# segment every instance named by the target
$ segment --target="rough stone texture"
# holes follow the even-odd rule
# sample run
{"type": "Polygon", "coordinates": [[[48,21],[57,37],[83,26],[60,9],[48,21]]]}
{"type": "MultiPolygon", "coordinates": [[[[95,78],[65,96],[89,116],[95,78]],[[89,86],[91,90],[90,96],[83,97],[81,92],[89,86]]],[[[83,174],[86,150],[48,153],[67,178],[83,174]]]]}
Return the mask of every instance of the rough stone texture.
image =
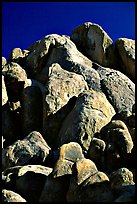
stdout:
{"type": "Polygon", "coordinates": [[[74,173],[73,174],[71,178],[70,183],[69,189],[67,193],[67,201],[70,202],[92,202],[100,202],[98,201],[105,202],[109,202],[113,201],[114,198],[110,188],[109,179],[105,173],[98,171],[95,165],[91,160],[87,159],[83,159],[78,161],[77,161],[73,168],[74,173]]]}
{"type": "Polygon", "coordinates": [[[29,51],[27,50],[22,50],[19,48],[14,48],[10,54],[9,59],[8,57],[8,62],[14,61],[13,62],[15,61],[15,63],[17,59],[22,58],[28,55],[29,53],[29,51]]]}
{"type": "Polygon", "coordinates": [[[116,70],[99,66],[96,64],[94,64],[94,68],[96,69],[100,76],[102,90],[105,94],[109,101],[117,112],[119,112],[125,109],[132,111],[132,107],[134,103],[135,105],[135,85],[127,76],[116,70]]]}
{"type": "Polygon", "coordinates": [[[104,141],[100,139],[94,137],[91,141],[88,152],[87,153],[87,157],[93,161],[93,163],[94,161],[96,165],[100,170],[103,167],[105,154],[104,156],[105,152],[106,145],[104,141]]]}
{"type": "Polygon", "coordinates": [[[58,178],[53,178],[53,176],[51,173],[47,178],[42,192],[40,197],[39,202],[67,202],[66,197],[66,196],[68,189],[69,185],[69,181],[70,179],[68,175],[57,177],[58,178]]]}
{"type": "MultiPolygon", "coordinates": [[[[49,68],[49,72],[48,81],[45,88],[45,95],[43,103],[43,132],[44,136],[45,134],[48,130],[49,127],[47,122],[48,118],[51,114],[53,115],[59,111],[63,106],[67,104],[70,99],[75,96],[77,97],[79,94],[85,90],[88,90],[88,88],[87,84],[82,76],[62,69],[59,64],[54,64],[50,67],[49,68]]],[[[53,134],[50,138],[50,144],[54,142],[55,139],[53,134]],[[53,138],[53,139],[51,138],[52,136],[53,138]]],[[[58,123],[58,121],[55,122],[58,123]]]]}
{"type": "Polygon", "coordinates": [[[123,121],[117,120],[112,120],[112,121],[102,128],[100,132],[100,138],[105,141],[106,145],[105,154],[105,161],[106,169],[110,169],[119,168],[125,165],[127,159],[132,152],[133,148],[134,145],[130,134],[127,127],[123,121]]]}
{"type": "Polygon", "coordinates": [[[8,101],[8,97],[6,88],[4,78],[4,76],[2,76],[2,106],[6,104],[8,101]]]}
{"type": "Polygon", "coordinates": [[[126,168],[121,168],[113,172],[109,175],[110,183],[111,181],[111,186],[114,187],[129,185],[133,185],[135,184],[133,180],[133,173],[126,168]]]}
{"type": "Polygon", "coordinates": [[[10,101],[16,102],[20,100],[20,98],[22,91],[24,87],[25,82],[27,79],[27,75],[24,69],[22,69],[20,65],[14,62],[12,62],[9,64],[9,68],[8,70],[5,74],[5,82],[7,90],[8,96],[10,101]]]}
{"type": "Polygon", "coordinates": [[[70,143],[62,145],[59,149],[58,155],[58,159],[54,167],[53,172],[53,176],[54,178],[68,174],[72,174],[72,167],[75,162],[81,159],[84,159],[84,157],[81,146],[78,143],[74,142],[70,142],[70,143]]]}
{"type": "MultiPolygon", "coordinates": [[[[28,80],[27,80],[23,89],[20,101],[21,103],[21,109],[20,113],[21,117],[21,122],[23,133],[24,137],[25,136],[31,132],[33,131],[37,131],[41,133],[42,133],[43,127],[43,99],[42,84],[38,85],[38,84],[39,83],[34,80],[30,80],[30,84],[28,80]]],[[[44,87],[43,88],[44,90],[44,87]]]]}
{"type": "Polygon", "coordinates": [[[114,62],[115,58],[114,53],[114,49],[112,44],[113,42],[112,40],[102,28],[98,25],[90,22],[87,22],[83,24],[74,29],[71,34],[70,38],[77,46],[80,51],[86,56],[93,61],[98,63],[103,66],[114,66],[114,62]]]}
{"type": "Polygon", "coordinates": [[[52,168],[46,167],[39,165],[27,165],[29,166],[25,166],[21,168],[20,167],[18,174],[16,178],[16,186],[17,192],[21,195],[29,202],[38,202],[40,195],[45,183],[46,179],[51,172],[52,172],[52,168]]]}
{"type": "Polygon", "coordinates": [[[92,62],[90,60],[77,50],[76,46],[68,37],[62,36],[55,34],[51,34],[53,35],[48,35],[38,42],[37,45],[35,44],[31,46],[31,51],[27,58],[27,66],[28,66],[32,76],[39,81],[44,83],[47,75],[49,66],[50,66],[54,63],[59,63],[62,68],[66,70],[70,70],[73,65],[79,64],[85,67],[90,67],[92,66],[92,62]],[[43,81],[43,76],[45,76],[45,77],[43,81]]]}
{"type": "Polygon", "coordinates": [[[85,81],[86,81],[89,88],[89,89],[93,89],[94,90],[99,91],[101,90],[100,77],[97,71],[94,69],[90,67],[85,67],[80,65],[76,65],[72,67],[71,70],[72,71],[78,74],[81,74],[83,76],[85,81]]]}
{"type": "Polygon", "coordinates": [[[2,165],[3,169],[5,169],[12,166],[19,165],[24,165],[31,164],[35,163],[35,164],[39,163],[43,163],[48,155],[51,148],[48,145],[39,132],[34,131],[32,132],[22,140],[19,140],[17,141],[13,144],[4,149],[3,148],[2,157],[2,165]]]}
{"type": "Polygon", "coordinates": [[[28,202],[23,198],[19,195],[19,194],[14,192],[10,190],[3,189],[2,192],[2,202],[28,202]]]}
{"type": "Polygon", "coordinates": [[[7,63],[7,61],[5,57],[2,57],[2,67],[6,65],[7,63]]]}
{"type": "MultiPolygon", "coordinates": [[[[99,25],[88,22],[80,25],[73,30],[70,36],[54,34],[49,34],[42,39],[32,44],[28,49],[24,50],[16,48],[11,51],[8,61],[2,56],[2,172],[2,189],[17,193],[25,199],[25,202],[135,202],[135,160],[136,156],[135,143],[135,40],[124,38],[120,38],[113,44],[112,40],[99,25]]],[[[5,192],[4,202],[12,202],[5,192]]]]}
{"type": "Polygon", "coordinates": [[[90,143],[91,140],[96,132],[100,131],[102,127],[106,125],[111,119],[115,112],[113,108],[106,98],[104,94],[93,90],[89,90],[91,91],[86,91],[79,95],[78,99],[77,99],[75,107],[73,109],[63,122],[62,127],[59,133],[58,139],[58,146],[60,146],[64,143],[67,143],[73,141],[78,142],[81,146],[83,150],[87,151],[89,147],[90,143]]]}
{"type": "Polygon", "coordinates": [[[121,64],[123,69],[122,70],[125,74],[131,78],[131,80],[135,81],[135,40],[130,39],[126,38],[120,38],[116,40],[115,44],[117,51],[119,55],[120,61],[121,59],[121,64]]]}

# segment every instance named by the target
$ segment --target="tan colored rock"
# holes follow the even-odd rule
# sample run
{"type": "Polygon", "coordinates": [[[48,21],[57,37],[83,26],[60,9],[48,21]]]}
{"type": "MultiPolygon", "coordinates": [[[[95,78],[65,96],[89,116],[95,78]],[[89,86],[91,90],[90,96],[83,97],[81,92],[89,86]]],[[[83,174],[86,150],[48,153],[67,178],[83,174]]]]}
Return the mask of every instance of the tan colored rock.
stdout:
{"type": "Polygon", "coordinates": [[[114,65],[114,59],[115,61],[114,55],[113,44],[112,46],[113,41],[112,40],[102,28],[102,27],[97,24],[89,22],[87,22],[75,28],[72,32],[70,38],[76,45],[81,52],[86,56],[93,61],[98,63],[103,66],[107,66],[112,67],[110,66],[114,65]]]}
{"type": "Polygon", "coordinates": [[[48,94],[46,94],[45,99],[46,105],[44,115],[48,116],[49,115],[52,113],[53,114],[55,113],[65,105],[69,100],[71,98],[74,96],[78,96],[79,94],[85,90],[88,90],[88,88],[87,84],[82,76],[75,73],[69,72],[65,70],[62,69],[59,64],[52,64],[52,65],[49,69],[48,81],[46,86],[46,90],[48,94]]]}
{"type": "Polygon", "coordinates": [[[6,104],[8,101],[8,97],[6,88],[4,78],[4,76],[2,76],[2,106],[6,104]]]}
{"type": "Polygon", "coordinates": [[[58,153],[58,159],[55,165],[54,164],[53,175],[54,178],[68,174],[72,174],[72,167],[75,162],[81,159],[84,159],[84,157],[81,146],[77,143],[75,142],[71,142],[67,144],[64,144],[59,148],[58,153]]]}
{"type": "Polygon", "coordinates": [[[17,193],[10,190],[3,189],[2,192],[2,202],[28,202],[23,198],[17,193]]]}
{"type": "Polygon", "coordinates": [[[113,201],[114,198],[110,187],[110,184],[108,176],[104,173],[97,170],[96,165],[91,160],[87,159],[83,159],[76,162],[73,167],[73,172],[71,177],[70,182],[69,188],[67,194],[67,202],[109,202],[113,201]]]}
{"type": "Polygon", "coordinates": [[[14,143],[3,150],[2,155],[2,165],[3,169],[4,169],[17,165],[26,165],[35,162],[37,163],[39,160],[39,164],[43,163],[48,155],[51,148],[48,145],[39,132],[35,131],[32,132],[22,140],[19,140],[14,143]]]}
{"type": "Polygon", "coordinates": [[[28,55],[29,51],[27,50],[22,50],[19,48],[14,48],[10,54],[8,61],[10,61],[8,62],[14,61],[19,58],[22,58],[28,55]]]}
{"type": "Polygon", "coordinates": [[[6,58],[4,57],[2,57],[2,67],[6,65],[7,63],[6,58]]]}
{"type": "Polygon", "coordinates": [[[92,62],[90,60],[77,50],[76,46],[68,37],[62,36],[55,34],[51,34],[53,35],[48,35],[46,36],[41,40],[33,44],[30,49],[31,51],[26,60],[27,65],[32,74],[33,78],[34,78],[43,83],[45,83],[46,77],[48,74],[48,68],[54,63],[58,63],[64,69],[70,71],[71,67],[77,64],[79,64],[85,67],[90,67],[92,66],[92,62]]]}
{"type": "Polygon", "coordinates": [[[131,78],[131,80],[135,81],[135,40],[130,39],[126,38],[120,38],[116,40],[115,45],[121,61],[122,67],[123,70],[122,70],[125,74],[131,78]]]}
{"type": "Polygon", "coordinates": [[[112,117],[115,113],[115,111],[111,105],[108,101],[106,97],[103,93],[92,90],[88,90],[90,91],[86,91],[79,95],[74,108],[73,109],[63,122],[62,127],[59,133],[58,140],[58,146],[60,146],[65,143],[68,142],[75,141],[73,142],[78,142],[81,146],[83,150],[83,151],[87,151],[89,148],[90,143],[95,133],[100,131],[102,127],[106,125],[110,121],[112,117]]]}

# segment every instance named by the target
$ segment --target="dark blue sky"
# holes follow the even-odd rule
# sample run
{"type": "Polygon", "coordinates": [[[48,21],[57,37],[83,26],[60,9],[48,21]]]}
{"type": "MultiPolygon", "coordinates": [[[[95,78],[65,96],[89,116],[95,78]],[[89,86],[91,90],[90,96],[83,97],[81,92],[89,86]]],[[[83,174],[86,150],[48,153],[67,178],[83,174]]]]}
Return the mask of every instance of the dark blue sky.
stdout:
{"type": "Polygon", "coordinates": [[[41,39],[45,36],[49,34],[70,35],[72,30],[82,23],[86,22],[90,22],[95,23],[101,26],[107,33],[112,39],[115,43],[115,40],[121,37],[127,37],[125,38],[135,39],[135,2],[2,2],[2,55],[8,59],[10,53],[14,48],[18,47],[22,49],[26,49],[32,44],[36,41],[41,39]]]}

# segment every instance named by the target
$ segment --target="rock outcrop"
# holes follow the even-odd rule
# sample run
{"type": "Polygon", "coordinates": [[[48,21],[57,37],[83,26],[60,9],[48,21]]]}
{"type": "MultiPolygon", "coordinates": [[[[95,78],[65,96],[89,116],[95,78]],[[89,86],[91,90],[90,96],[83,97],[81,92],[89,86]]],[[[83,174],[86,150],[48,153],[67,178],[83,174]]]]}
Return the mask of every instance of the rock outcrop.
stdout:
{"type": "Polygon", "coordinates": [[[51,34],[38,41],[31,45],[28,49],[14,48],[11,52],[8,59],[2,58],[2,202],[135,202],[135,82],[135,40],[120,37],[114,43],[100,25],[88,22],[78,26],[72,31],[70,36],[51,34]]]}

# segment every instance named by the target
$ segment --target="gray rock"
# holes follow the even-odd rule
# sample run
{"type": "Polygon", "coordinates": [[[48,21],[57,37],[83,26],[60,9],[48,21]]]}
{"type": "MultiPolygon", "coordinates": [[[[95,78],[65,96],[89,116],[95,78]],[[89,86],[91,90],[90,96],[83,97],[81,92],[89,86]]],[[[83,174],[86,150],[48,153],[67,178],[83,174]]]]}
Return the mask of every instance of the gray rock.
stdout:
{"type": "Polygon", "coordinates": [[[3,169],[17,165],[37,164],[39,163],[39,164],[43,163],[48,155],[51,148],[48,145],[39,132],[35,131],[32,132],[22,140],[19,140],[14,143],[6,148],[2,150],[2,165],[3,169]]]}
{"type": "Polygon", "coordinates": [[[116,112],[121,112],[119,111],[125,110],[132,111],[132,107],[134,103],[135,105],[135,85],[127,76],[123,74],[119,71],[113,69],[101,67],[96,64],[94,64],[94,68],[96,69],[100,76],[102,90],[105,94],[107,98],[114,108],[116,112]]]}
{"type": "Polygon", "coordinates": [[[126,75],[132,80],[135,82],[135,40],[130,39],[126,38],[121,38],[117,39],[115,43],[116,49],[118,53],[120,60],[122,68],[122,72],[126,75]]]}

